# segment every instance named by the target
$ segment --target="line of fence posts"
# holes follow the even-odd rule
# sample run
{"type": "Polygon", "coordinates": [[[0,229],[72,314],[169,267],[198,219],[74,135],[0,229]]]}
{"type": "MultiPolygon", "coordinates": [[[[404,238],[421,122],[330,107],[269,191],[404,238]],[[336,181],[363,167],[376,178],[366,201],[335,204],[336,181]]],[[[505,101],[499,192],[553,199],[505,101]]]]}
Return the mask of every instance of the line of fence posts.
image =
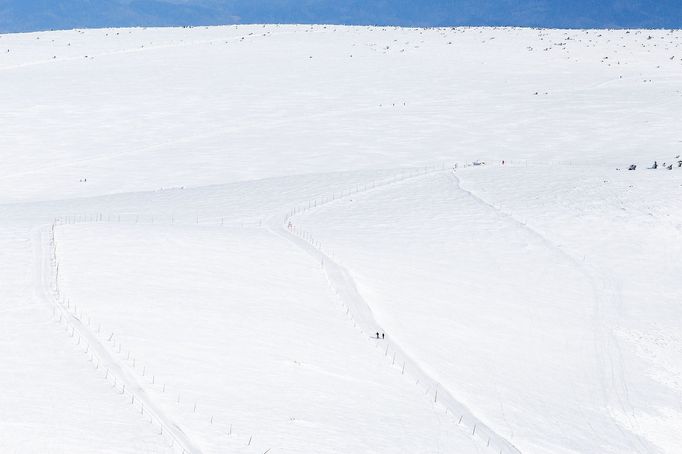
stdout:
{"type": "MultiPolygon", "coordinates": [[[[434,171],[447,169],[444,161],[438,165],[426,166],[422,169],[416,169],[412,170],[406,169],[383,180],[378,181],[379,186],[400,181],[422,174],[427,174],[434,171]]],[[[568,166],[585,165],[592,165],[588,161],[580,163],[575,162],[574,160],[554,161],[504,160],[506,161],[491,161],[497,164],[508,166],[523,166],[528,167],[529,163],[534,166],[545,166],[564,165],[568,166]]],[[[93,214],[75,214],[65,215],[60,218],[60,223],[72,224],[105,222],[105,216],[102,212],[93,214]]],[[[149,223],[154,224],[164,216],[156,215],[141,215],[137,213],[122,214],[131,217],[130,223],[149,223]]],[[[350,189],[341,191],[340,197],[368,190],[368,189],[377,187],[377,179],[369,183],[357,183],[350,189]]],[[[316,198],[308,202],[308,209],[314,208],[318,206],[339,199],[334,191],[329,199],[329,195],[323,195],[320,199],[316,198]]],[[[194,224],[210,225],[219,224],[225,226],[224,217],[203,220],[197,215],[192,218],[194,224]]],[[[465,168],[478,165],[491,165],[485,161],[477,161],[475,162],[453,162],[455,168],[465,168]]],[[[246,227],[262,226],[262,219],[253,221],[234,223],[229,226],[235,227],[239,226],[246,227]]],[[[291,212],[291,216],[306,210],[305,206],[301,207],[297,206],[291,212]]],[[[175,214],[166,215],[171,225],[175,224],[177,220],[175,214]]],[[[106,214],[106,223],[112,223],[112,215],[106,214]]],[[[121,214],[115,215],[116,222],[121,223],[121,214]]]]}
{"type": "MultiPolygon", "coordinates": [[[[285,222],[290,223],[293,216],[300,213],[308,210],[331,202],[352,194],[361,192],[359,183],[355,185],[355,192],[351,188],[345,196],[342,190],[341,195],[338,199],[334,191],[330,199],[328,196],[322,196],[319,202],[317,198],[312,201],[308,201],[308,206],[295,206],[286,218],[285,222]]],[[[363,186],[363,191],[391,184],[421,175],[425,175],[431,172],[439,170],[436,167],[430,168],[426,167],[423,170],[423,174],[418,169],[415,173],[399,174],[395,175],[387,180],[381,181],[377,184],[376,180],[372,182],[370,188],[366,182],[363,186]]],[[[289,224],[289,229],[298,236],[318,250],[322,251],[322,246],[321,242],[317,240],[308,232],[299,228],[293,224],[289,224]]],[[[87,220],[89,217],[80,215],[76,216],[66,216],[66,223],[79,223],[81,219],[87,220]]],[[[58,271],[58,266],[56,254],[56,244],[54,241],[54,232],[55,224],[61,221],[56,221],[52,226],[52,242],[54,250],[53,255],[55,266],[58,271]]],[[[114,388],[118,389],[116,377],[110,373],[108,367],[104,377],[108,381],[109,375],[112,375],[114,388]]],[[[117,346],[113,331],[108,340],[109,342],[113,341],[114,352],[117,346]]],[[[405,375],[406,369],[406,362],[404,359],[400,368],[401,375],[405,375]]],[[[58,275],[56,270],[55,284],[55,289],[59,297],[58,275]]],[[[397,354],[394,350],[391,361],[391,365],[395,367],[397,354]]],[[[438,404],[438,391],[436,387],[434,394],[434,404],[438,404]]],[[[347,307],[347,315],[353,319],[354,326],[357,327],[357,323],[349,312],[350,308],[347,307]]],[[[103,222],[103,216],[101,213],[94,218],[99,222],[103,222]]],[[[476,435],[477,423],[473,422],[472,435],[476,435]]],[[[197,412],[198,401],[195,400],[193,406],[193,413],[197,412]]],[[[162,393],[166,393],[167,387],[165,383],[161,383],[162,393]]],[[[464,420],[464,415],[460,415],[457,425],[461,425],[464,420]]],[[[163,423],[159,418],[158,422],[161,432],[163,436],[163,423]]],[[[232,423],[226,432],[228,436],[232,436],[232,423]]],[[[384,356],[388,357],[390,344],[387,344],[384,356]]],[[[141,414],[144,414],[144,403],[140,401],[140,408],[141,414]]],[[[181,394],[177,393],[177,404],[181,405],[181,394]]],[[[209,424],[213,425],[215,416],[211,415],[209,420],[209,424]]],[[[135,399],[134,394],[131,393],[131,405],[134,405],[135,399]]],[[[71,325],[71,337],[73,337],[76,329],[71,325]]],[[[102,361],[101,358],[97,357],[97,370],[102,361]]],[[[133,370],[137,372],[135,365],[136,358],[133,356],[133,370]]],[[[171,214],[171,224],[175,224],[175,216],[171,214]]],[[[142,378],[146,375],[146,366],[143,366],[142,378]]],[[[120,341],[118,344],[118,353],[120,354],[122,350],[120,341]]],[[[247,446],[250,446],[254,436],[250,436],[247,446]]],[[[139,224],[139,215],[135,214],[135,222],[139,224]]],[[[123,384],[121,390],[121,394],[125,394],[125,384],[123,384]]],[[[117,223],[122,222],[120,213],[117,217],[117,223]]],[[[152,384],[156,384],[155,375],[152,375],[152,384]]],[[[224,225],[224,218],[220,217],[220,225],[224,225]]],[[[60,321],[63,319],[68,324],[65,317],[60,314],[60,321]]],[[[444,163],[441,163],[440,171],[445,169],[444,163]]],[[[195,223],[199,224],[199,218],[197,215],[195,223]]],[[[110,214],[107,218],[107,222],[111,222],[110,214]]],[[[131,354],[128,350],[127,357],[128,361],[131,354]]],[[[487,444],[489,447],[491,441],[489,436],[487,444]]],[[[258,220],[258,225],[262,226],[262,221],[258,220]]],[[[92,222],[93,216],[89,216],[90,222],[92,222]]],[[[91,352],[91,359],[96,355],[91,352]]],[[[74,305],[74,312],[77,313],[77,309],[74,305]]],[[[418,378],[415,385],[419,385],[419,380],[418,378]]],[[[86,353],[89,349],[89,343],[86,349],[86,353]]],[[[154,217],[152,216],[152,223],[154,223],[154,217]]],[[[444,411],[448,413],[447,406],[444,411]]],[[[427,387],[426,391],[427,395],[429,391],[427,387]]],[[[504,452],[501,448],[500,453],[504,452]]],[[[321,265],[324,266],[324,260],[321,265]]]]}
{"type": "MultiPolygon", "coordinates": [[[[55,231],[56,221],[50,228],[51,263],[55,268],[54,294],[52,312],[56,322],[63,325],[70,337],[74,339],[75,346],[81,347],[81,339],[87,339],[86,335],[71,321],[70,316],[80,321],[85,329],[85,325],[92,327],[92,318],[75,304],[71,304],[70,299],[63,296],[56,274],[56,270],[58,263],[56,251],[55,231]]],[[[96,331],[90,330],[91,336],[101,340],[103,348],[105,343],[111,344],[110,354],[120,357],[122,362],[132,363],[132,370],[139,376],[145,378],[149,384],[161,389],[161,394],[167,394],[169,389],[166,383],[157,383],[156,374],[147,374],[147,365],[142,365],[141,376],[136,357],[131,350],[125,349],[113,331],[103,330],[100,322],[96,331]],[[125,352],[125,358],[121,355],[125,352]]],[[[134,392],[126,388],[126,384],[113,374],[110,367],[106,367],[102,378],[123,396],[130,395],[130,406],[139,405],[140,414],[150,416],[150,423],[156,422],[160,430],[159,435],[171,441],[171,447],[176,445],[184,451],[182,444],[168,428],[164,431],[165,424],[159,416],[144,407],[144,402],[135,396],[134,392]]],[[[106,364],[105,360],[91,347],[89,341],[85,340],[82,347],[88,361],[98,370],[106,364]]],[[[233,437],[233,424],[225,424],[225,430],[221,430],[214,415],[204,417],[208,424],[214,427],[223,436],[233,437]]],[[[193,399],[192,413],[198,414],[198,399],[193,399]]],[[[177,392],[177,404],[181,406],[181,393],[177,392]]],[[[250,435],[249,445],[253,443],[254,436],[250,435]]]]}
{"type": "MultiPolygon", "coordinates": [[[[94,215],[70,214],[64,215],[55,219],[55,224],[60,225],[83,224],[90,224],[101,223],[112,224],[116,223],[121,224],[162,224],[166,223],[170,225],[178,224],[180,219],[174,214],[168,215],[148,214],[150,215],[132,214],[114,214],[116,215],[98,213],[94,215]]],[[[262,228],[263,224],[263,219],[256,219],[237,221],[229,223],[225,221],[225,216],[206,218],[203,219],[198,216],[192,216],[191,218],[185,217],[185,222],[180,222],[180,224],[185,225],[195,224],[205,226],[217,226],[233,228],[262,228]]]]}
{"type": "MultiPolygon", "coordinates": [[[[304,204],[293,208],[285,220],[288,230],[300,238],[308,243],[317,250],[322,251],[322,246],[320,241],[316,240],[312,234],[293,223],[292,219],[296,214],[310,210],[318,206],[317,198],[304,204]]],[[[396,359],[400,363],[400,359],[397,355],[397,351],[393,351],[391,356],[391,366],[400,370],[401,375],[405,375],[406,369],[406,360],[396,367],[396,359]]],[[[488,435],[486,441],[478,430],[478,437],[485,443],[488,449],[494,443],[492,434],[488,435]]],[[[436,382],[433,391],[433,401],[434,405],[438,405],[438,385],[436,382]]],[[[471,436],[477,437],[478,422],[474,419],[471,429],[471,436]]],[[[350,312],[350,307],[346,305],[346,314],[353,322],[354,328],[359,326],[350,312]]],[[[456,424],[459,426],[466,426],[466,422],[464,414],[460,414],[456,424]]],[[[390,351],[390,342],[386,342],[386,348],[383,355],[388,359],[390,351]]],[[[397,182],[413,176],[408,176],[401,179],[396,179],[379,185],[381,186],[397,182]]],[[[442,405],[445,413],[455,417],[446,405],[442,405]]],[[[371,341],[373,341],[362,328],[359,328],[362,334],[371,341]]],[[[342,191],[341,197],[337,199],[334,192],[332,194],[331,201],[338,200],[344,196],[342,191]]],[[[499,454],[506,453],[505,447],[499,446],[499,454]]],[[[426,386],[424,394],[428,395],[431,388],[426,386]]],[[[325,199],[323,197],[318,205],[323,205],[325,199]]],[[[372,189],[376,188],[376,182],[372,182],[372,189]]],[[[420,380],[416,379],[415,385],[419,386],[420,380]]],[[[375,339],[375,348],[380,345],[375,339]]],[[[424,174],[428,174],[428,169],[424,168],[424,174]]],[[[440,170],[444,170],[445,167],[443,163],[440,170]]],[[[357,185],[355,194],[359,189],[359,185],[357,185]]],[[[367,185],[365,185],[363,190],[367,191],[367,185]]],[[[324,258],[321,263],[324,268],[324,258]]],[[[384,342],[383,337],[380,341],[384,342]]],[[[338,289],[336,292],[339,295],[338,289]]],[[[350,195],[351,191],[347,194],[350,195]]]]}

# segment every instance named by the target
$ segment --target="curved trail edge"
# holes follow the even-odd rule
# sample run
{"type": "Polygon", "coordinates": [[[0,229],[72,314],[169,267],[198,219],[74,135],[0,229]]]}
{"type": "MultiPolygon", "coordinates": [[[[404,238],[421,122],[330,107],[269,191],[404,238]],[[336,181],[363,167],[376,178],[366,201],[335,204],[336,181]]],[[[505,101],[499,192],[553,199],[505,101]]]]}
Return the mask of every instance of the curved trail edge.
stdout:
{"type": "MultiPolygon", "coordinates": [[[[291,242],[312,256],[322,264],[330,284],[350,311],[352,317],[359,327],[362,333],[368,336],[377,331],[384,332],[375,318],[370,306],[358,291],[355,281],[347,269],[336,262],[326,254],[288,229],[287,224],[292,217],[286,216],[285,223],[281,223],[283,216],[272,216],[267,222],[266,227],[270,232],[291,242]]],[[[381,341],[405,363],[405,374],[410,376],[423,386],[435,393],[434,399],[448,410],[455,418],[460,417],[459,426],[466,429],[471,437],[477,437],[483,444],[487,441],[490,448],[495,446],[499,453],[517,454],[522,452],[508,440],[481,421],[467,407],[452,396],[447,389],[420,367],[419,363],[411,358],[400,346],[390,340],[381,341]]],[[[396,181],[391,181],[360,192],[367,192],[380,189],[390,185],[421,176],[420,175],[396,181]]],[[[336,200],[345,198],[341,197],[336,200]]]]}

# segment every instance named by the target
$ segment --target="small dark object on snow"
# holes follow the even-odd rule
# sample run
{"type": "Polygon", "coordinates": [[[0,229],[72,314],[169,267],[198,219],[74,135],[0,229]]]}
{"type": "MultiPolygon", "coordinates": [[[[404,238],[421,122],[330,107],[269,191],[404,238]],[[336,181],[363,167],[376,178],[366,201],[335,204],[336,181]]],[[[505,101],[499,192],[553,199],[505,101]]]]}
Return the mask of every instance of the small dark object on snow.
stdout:
{"type": "Polygon", "coordinates": [[[384,339],[385,338],[385,334],[383,333],[382,332],[381,338],[384,339]]]}
{"type": "Polygon", "coordinates": [[[673,166],[671,163],[668,167],[667,165],[667,170],[672,170],[673,166]]]}
{"type": "Polygon", "coordinates": [[[678,162],[678,167],[682,167],[682,160],[681,160],[679,161],[678,162]]]}
{"type": "Polygon", "coordinates": [[[629,166],[628,170],[636,170],[636,167],[638,167],[634,164],[633,164],[629,166]]]}
{"type": "Polygon", "coordinates": [[[376,332],[376,338],[379,339],[379,332],[376,332]]]}
{"type": "Polygon", "coordinates": [[[653,165],[652,165],[651,169],[657,169],[658,166],[657,161],[654,161],[653,165]]]}

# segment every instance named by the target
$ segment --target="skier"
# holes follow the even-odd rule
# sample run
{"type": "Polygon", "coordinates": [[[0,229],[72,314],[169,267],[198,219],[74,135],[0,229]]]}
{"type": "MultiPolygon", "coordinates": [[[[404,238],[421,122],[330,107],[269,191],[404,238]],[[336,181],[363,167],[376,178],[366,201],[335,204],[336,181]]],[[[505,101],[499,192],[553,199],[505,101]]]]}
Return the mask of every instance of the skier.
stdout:
{"type": "Polygon", "coordinates": [[[658,166],[657,161],[654,161],[653,166],[650,168],[654,169],[657,169],[658,166]]]}
{"type": "Polygon", "coordinates": [[[376,338],[379,339],[380,337],[379,336],[379,332],[376,332],[376,338]]]}
{"type": "Polygon", "coordinates": [[[383,340],[385,338],[385,334],[383,332],[381,336],[382,338],[383,340]]]}

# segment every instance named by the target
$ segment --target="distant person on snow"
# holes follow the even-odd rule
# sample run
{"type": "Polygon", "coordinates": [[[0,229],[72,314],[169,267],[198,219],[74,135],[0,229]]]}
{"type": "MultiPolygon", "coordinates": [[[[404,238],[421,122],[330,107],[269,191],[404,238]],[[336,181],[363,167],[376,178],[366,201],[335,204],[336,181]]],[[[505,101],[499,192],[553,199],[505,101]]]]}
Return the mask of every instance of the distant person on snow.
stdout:
{"type": "Polygon", "coordinates": [[[653,166],[650,168],[654,169],[657,169],[658,166],[657,161],[654,161],[653,166]]]}
{"type": "Polygon", "coordinates": [[[382,338],[383,340],[385,338],[385,334],[383,332],[381,336],[382,338]]]}
{"type": "Polygon", "coordinates": [[[376,338],[379,339],[380,337],[379,336],[379,332],[376,332],[376,338]]]}

